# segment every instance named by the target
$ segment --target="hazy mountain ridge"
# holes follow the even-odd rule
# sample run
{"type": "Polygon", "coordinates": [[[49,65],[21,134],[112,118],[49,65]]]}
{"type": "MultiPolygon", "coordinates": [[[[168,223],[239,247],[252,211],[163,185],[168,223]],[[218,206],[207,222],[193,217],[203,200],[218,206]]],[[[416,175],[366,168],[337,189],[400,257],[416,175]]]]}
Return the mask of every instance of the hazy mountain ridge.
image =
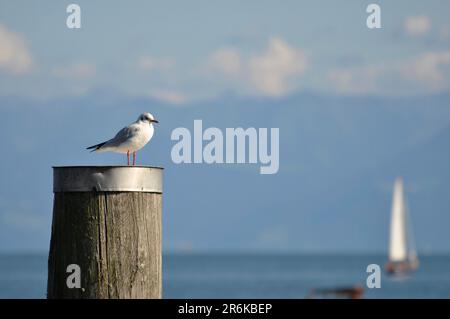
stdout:
{"type": "Polygon", "coordinates": [[[80,98],[35,102],[10,97],[0,100],[0,147],[7,151],[6,164],[1,166],[0,201],[0,240],[8,240],[12,233],[22,232],[23,241],[10,244],[27,248],[47,248],[51,215],[51,165],[124,164],[123,155],[89,154],[83,148],[113,136],[119,128],[132,121],[143,111],[152,111],[160,121],[154,140],[138,156],[139,163],[165,166],[164,225],[165,249],[258,250],[274,249],[311,251],[318,250],[358,250],[379,251],[385,249],[390,202],[390,184],[396,175],[403,175],[412,189],[408,195],[420,248],[449,251],[445,244],[450,238],[443,226],[449,223],[450,200],[447,195],[450,188],[450,147],[450,94],[407,99],[364,97],[340,97],[305,93],[279,99],[243,98],[231,96],[187,106],[172,106],[150,99],[119,96],[104,98],[107,92],[80,98]],[[203,127],[280,127],[280,172],[272,176],[259,176],[259,165],[174,165],[170,159],[170,150],[174,142],[170,140],[170,132],[179,125],[192,130],[194,119],[203,119],[203,127]],[[432,234],[420,227],[435,228],[432,234]]]}

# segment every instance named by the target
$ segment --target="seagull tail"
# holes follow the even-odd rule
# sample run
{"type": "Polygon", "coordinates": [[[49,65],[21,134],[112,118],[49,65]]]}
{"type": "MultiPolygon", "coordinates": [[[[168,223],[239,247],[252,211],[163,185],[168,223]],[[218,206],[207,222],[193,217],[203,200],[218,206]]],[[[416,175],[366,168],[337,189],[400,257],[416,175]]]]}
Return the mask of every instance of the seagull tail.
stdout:
{"type": "Polygon", "coordinates": [[[102,142],[104,143],[100,143],[86,148],[87,150],[91,150],[91,152],[93,152],[99,150],[102,146],[106,144],[106,142],[102,142]]]}

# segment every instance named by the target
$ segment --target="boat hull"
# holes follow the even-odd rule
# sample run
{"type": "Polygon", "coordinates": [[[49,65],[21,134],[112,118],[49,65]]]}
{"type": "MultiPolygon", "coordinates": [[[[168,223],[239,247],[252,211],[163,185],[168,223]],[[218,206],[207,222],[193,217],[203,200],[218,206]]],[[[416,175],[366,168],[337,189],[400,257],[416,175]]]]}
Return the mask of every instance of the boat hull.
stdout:
{"type": "Polygon", "coordinates": [[[405,261],[403,262],[388,262],[385,266],[385,272],[391,275],[398,275],[408,273],[414,271],[418,268],[418,262],[405,261]]]}

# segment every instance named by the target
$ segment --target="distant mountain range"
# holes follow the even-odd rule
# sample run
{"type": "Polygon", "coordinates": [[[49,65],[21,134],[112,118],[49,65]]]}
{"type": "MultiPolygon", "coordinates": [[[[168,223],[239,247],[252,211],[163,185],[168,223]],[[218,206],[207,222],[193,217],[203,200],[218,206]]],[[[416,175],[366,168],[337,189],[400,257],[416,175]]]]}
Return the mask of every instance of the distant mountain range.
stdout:
{"type": "Polygon", "coordinates": [[[243,98],[231,95],[182,106],[171,106],[153,99],[128,97],[104,91],[78,98],[32,101],[12,97],[0,98],[0,147],[3,151],[0,172],[0,250],[47,250],[49,241],[52,203],[52,165],[125,164],[125,157],[115,154],[90,154],[85,147],[112,137],[118,129],[132,121],[143,111],[153,112],[160,122],[153,141],[138,156],[138,163],[164,166],[164,250],[257,251],[341,252],[347,251],[384,252],[387,246],[392,182],[397,175],[403,175],[419,252],[450,252],[450,110],[450,93],[406,99],[394,98],[325,96],[320,94],[303,93],[279,99],[243,98]],[[178,126],[192,129],[194,119],[202,119],[204,127],[276,127],[280,128],[280,169],[277,175],[259,175],[259,164],[225,165],[173,164],[169,155],[174,142],[170,140],[171,131],[178,126]]]}

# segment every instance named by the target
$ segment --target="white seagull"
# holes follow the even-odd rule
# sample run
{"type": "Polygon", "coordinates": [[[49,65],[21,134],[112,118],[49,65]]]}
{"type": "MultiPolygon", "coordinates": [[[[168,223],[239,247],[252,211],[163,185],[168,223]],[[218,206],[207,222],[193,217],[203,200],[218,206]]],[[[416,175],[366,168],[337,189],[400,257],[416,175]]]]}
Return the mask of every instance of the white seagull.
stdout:
{"type": "Polygon", "coordinates": [[[159,123],[152,114],[146,112],[141,114],[138,118],[137,121],[120,130],[115,137],[105,142],[94,145],[86,148],[98,152],[114,152],[127,154],[127,165],[130,165],[130,153],[133,153],[133,167],[136,163],[136,152],[145,146],[151,139],[154,133],[153,123],[159,123]]]}

